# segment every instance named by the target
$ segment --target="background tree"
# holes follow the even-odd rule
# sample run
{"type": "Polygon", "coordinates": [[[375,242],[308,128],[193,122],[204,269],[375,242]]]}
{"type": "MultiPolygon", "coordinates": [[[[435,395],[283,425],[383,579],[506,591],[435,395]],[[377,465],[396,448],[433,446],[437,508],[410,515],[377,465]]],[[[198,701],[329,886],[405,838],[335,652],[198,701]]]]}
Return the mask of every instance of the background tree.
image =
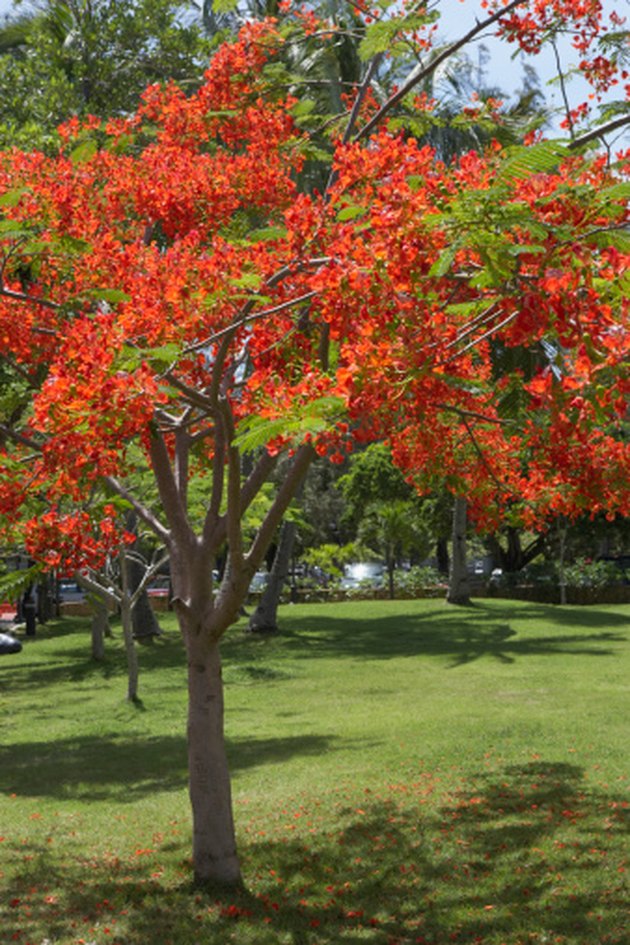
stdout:
{"type": "Polygon", "coordinates": [[[371,503],[366,509],[358,527],[358,541],[380,555],[385,562],[388,578],[388,587],[390,599],[394,599],[395,593],[394,573],[397,566],[401,566],[406,555],[413,549],[423,559],[429,547],[429,540],[419,513],[417,501],[389,499],[371,503]]]}
{"type": "Polygon", "coordinates": [[[149,83],[175,81],[190,89],[198,87],[208,60],[211,44],[198,17],[191,17],[191,4],[174,0],[46,0],[40,3],[16,5],[16,13],[0,30],[0,146],[56,147],[56,126],[72,116],[83,118],[91,114],[103,118],[132,113],[139,96],[149,83]]]}

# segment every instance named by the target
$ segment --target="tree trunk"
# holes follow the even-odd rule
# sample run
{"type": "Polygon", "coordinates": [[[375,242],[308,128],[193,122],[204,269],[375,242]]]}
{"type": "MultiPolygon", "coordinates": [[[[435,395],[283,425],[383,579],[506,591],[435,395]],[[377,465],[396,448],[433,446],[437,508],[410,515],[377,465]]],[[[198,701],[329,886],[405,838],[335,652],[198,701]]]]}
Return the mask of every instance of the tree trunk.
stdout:
{"type": "Polygon", "coordinates": [[[487,544],[495,560],[495,566],[499,567],[505,572],[516,572],[521,570],[528,564],[543,550],[545,542],[545,535],[539,535],[527,548],[523,549],[519,531],[513,526],[507,526],[504,533],[506,538],[506,548],[504,549],[500,543],[497,536],[490,536],[487,540],[487,544]]]}
{"type": "Polygon", "coordinates": [[[102,661],[105,655],[104,640],[105,636],[109,635],[109,629],[108,610],[106,602],[103,600],[95,598],[92,603],[91,638],[91,648],[92,658],[96,661],[102,661]]]}
{"type": "Polygon", "coordinates": [[[41,575],[38,581],[37,596],[37,619],[40,624],[44,624],[54,616],[54,576],[48,572],[47,574],[41,575]]]}
{"type": "Polygon", "coordinates": [[[223,688],[219,647],[217,642],[208,642],[204,632],[189,630],[185,632],[188,654],[188,684],[189,690],[188,737],[189,787],[193,821],[193,860],[194,876],[196,884],[232,886],[241,885],[241,873],[237,854],[231,795],[230,777],[225,747],[223,688]]]}
{"type": "MultiPolygon", "coordinates": [[[[161,631],[157,618],[150,602],[145,588],[138,598],[133,608],[131,616],[134,638],[140,640],[148,640],[160,635],[161,631]]],[[[142,564],[130,555],[125,555],[124,564],[127,570],[127,583],[130,595],[134,593],[140,584],[145,574],[145,569],[142,564]]],[[[127,529],[135,534],[137,530],[137,522],[136,517],[131,511],[127,516],[127,529]]],[[[138,543],[137,538],[133,548],[137,547],[138,543]]]]}
{"type": "Polygon", "coordinates": [[[389,597],[390,601],[395,599],[395,586],[394,581],[395,561],[391,558],[387,563],[388,585],[389,597]]]}
{"type": "Polygon", "coordinates": [[[33,586],[32,585],[27,588],[21,600],[21,616],[25,624],[25,630],[26,636],[33,637],[36,635],[36,611],[37,607],[35,597],[33,586]]]}
{"type": "Polygon", "coordinates": [[[250,619],[248,629],[253,632],[277,632],[277,613],[280,597],[288,576],[290,567],[290,562],[296,530],[295,522],[285,521],[281,527],[280,536],[268,582],[261,596],[259,604],[250,619]]]}
{"type": "Polygon", "coordinates": [[[139,669],[138,656],[133,635],[133,627],[131,611],[127,600],[121,603],[121,618],[123,635],[127,664],[128,679],[127,684],[127,700],[134,702],[138,701],[138,691],[139,669]]]}
{"type": "Polygon", "coordinates": [[[437,539],[436,546],[436,551],[437,569],[440,573],[448,576],[450,569],[450,563],[448,551],[448,542],[446,537],[441,537],[437,539]]]}
{"type": "Polygon", "coordinates": [[[565,606],[567,602],[567,587],[565,566],[566,560],[567,530],[566,520],[562,516],[558,523],[559,541],[559,562],[558,567],[559,575],[560,603],[565,606]]]}
{"type": "Polygon", "coordinates": [[[470,604],[470,589],[467,566],[466,545],[467,503],[465,497],[455,496],[453,515],[453,542],[451,572],[447,600],[450,604],[465,605],[470,604]]]}

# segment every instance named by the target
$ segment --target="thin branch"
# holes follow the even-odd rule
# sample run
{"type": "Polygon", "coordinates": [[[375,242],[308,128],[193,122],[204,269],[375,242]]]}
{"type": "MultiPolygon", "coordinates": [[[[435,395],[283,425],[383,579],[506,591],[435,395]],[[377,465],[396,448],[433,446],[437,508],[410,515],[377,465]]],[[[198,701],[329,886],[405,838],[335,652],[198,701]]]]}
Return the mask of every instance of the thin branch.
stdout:
{"type": "Polygon", "coordinates": [[[478,346],[483,341],[493,335],[512,321],[518,316],[519,312],[515,311],[483,334],[469,343],[463,348],[453,354],[442,363],[447,364],[463,355],[469,350],[478,346]]]}
{"type": "Polygon", "coordinates": [[[221,423],[217,422],[215,427],[214,446],[214,452],[212,464],[212,485],[209,505],[206,514],[203,529],[203,544],[216,550],[223,539],[223,535],[217,536],[216,532],[220,518],[220,511],[223,498],[224,484],[225,443],[223,427],[221,423]]]}
{"type": "Polygon", "coordinates": [[[124,499],[131,505],[138,515],[160,539],[166,543],[169,538],[169,531],[149,509],[129,492],[125,486],[115,477],[111,476],[106,476],[103,480],[115,493],[124,499]]]}
{"type": "Polygon", "coordinates": [[[417,71],[413,71],[406,81],[381,107],[378,111],[355,136],[354,140],[357,141],[369,135],[375,126],[417,85],[437,70],[441,64],[474,39],[485,30],[514,9],[527,1],[525,0],[511,0],[513,1],[494,13],[481,22],[477,22],[475,26],[459,40],[450,45],[432,61],[417,71]]]}
{"type": "Polygon", "coordinates": [[[277,456],[270,454],[266,449],[255,465],[243,486],[241,492],[241,508],[243,513],[247,510],[258,493],[262,485],[268,478],[277,463],[277,456]]]}
{"type": "Polygon", "coordinates": [[[150,581],[164,564],[168,563],[170,555],[167,551],[157,559],[154,559],[151,564],[147,567],[141,580],[135,590],[130,597],[130,608],[133,609],[141,595],[144,591],[150,581]]]}
{"type": "Polygon", "coordinates": [[[191,387],[172,374],[169,369],[165,376],[169,383],[183,394],[190,404],[197,407],[206,413],[212,413],[214,406],[212,401],[205,395],[196,389],[191,387]]]}
{"type": "Polygon", "coordinates": [[[109,603],[114,606],[118,606],[121,602],[121,596],[119,590],[110,584],[104,585],[95,577],[91,577],[83,572],[77,571],[75,574],[75,578],[78,584],[86,590],[95,594],[102,599],[103,598],[109,603]]]}
{"type": "Polygon", "coordinates": [[[275,531],[296,494],[316,454],[311,444],[303,444],[296,452],[291,467],[277,493],[272,505],[264,519],[245,559],[248,564],[255,569],[260,563],[273,537],[275,531]]]}
{"type": "Polygon", "coordinates": [[[490,417],[480,412],[462,408],[444,403],[438,402],[436,407],[455,414],[464,418],[478,419],[485,422],[499,425],[508,426],[516,421],[508,420],[496,417],[490,417]]]}
{"type": "Polygon", "coordinates": [[[227,398],[221,398],[220,405],[220,410],[226,446],[226,453],[228,462],[227,477],[227,512],[226,517],[229,566],[233,573],[239,573],[242,567],[243,559],[242,515],[241,502],[241,473],[242,469],[240,449],[234,443],[235,433],[234,419],[230,404],[227,398]]]}
{"type": "Polygon", "coordinates": [[[493,481],[500,491],[501,492],[509,491],[512,492],[506,485],[499,480],[492,467],[486,457],[484,452],[479,444],[472,428],[466,417],[462,417],[463,422],[474,448],[493,481]]]}
{"type": "Polygon", "coordinates": [[[574,138],[572,142],[567,146],[571,149],[576,149],[588,143],[630,123],[630,113],[619,118],[613,119],[601,126],[574,138]]]}
{"type": "Polygon", "coordinates": [[[4,285],[0,285],[0,295],[15,301],[25,302],[37,305],[56,311],[63,307],[59,304],[47,299],[31,296],[27,294],[6,288],[4,285]]]}
{"type": "Polygon", "coordinates": [[[469,322],[467,327],[454,339],[446,346],[447,350],[457,345],[465,338],[482,325],[487,324],[491,319],[495,317],[495,312],[498,302],[495,301],[469,322]]]}
{"type": "Polygon", "coordinates": [[[8,426],[0,423],[0,434],[14,441],[15,442],[34,450],[39,454],[41,452],[43,445],[31,438],[19,433],[8,426]]]}
{"type": "Polygon", "coordinates": [[[555,39],[551,39],[551,44],[555,57],[558,77],[560,84],[561,92],[564,104],[566,118],[570,136],[573,141],[575,137],[574,130],[574,123],[571,114],[571,110],[566,87],[565,79],[560,58],[555,39]]]}
{"type": "Polygon", "coordinates": [[[184,503],[178,489],[166,443],[156,424],[150,432],[150,448],[151,464],[158,488],[163,509],[172,531],[177,534],[178,540],[190,545],[195,539],[187,517],[184,503]]]}
{"type": "Polygon", "coordinates": [[[284,302],[270,308],[241,317],[238,322],[234,322],[225,328],[208,337],[202,341],[194,343],[183,350],[184,354],[192,353],[207,347],[218,341],[228,334],[233,334],[235,330],[253,321],[273,315],[309,300],[318,294],[315,290],[293,299],[284,302]]]}

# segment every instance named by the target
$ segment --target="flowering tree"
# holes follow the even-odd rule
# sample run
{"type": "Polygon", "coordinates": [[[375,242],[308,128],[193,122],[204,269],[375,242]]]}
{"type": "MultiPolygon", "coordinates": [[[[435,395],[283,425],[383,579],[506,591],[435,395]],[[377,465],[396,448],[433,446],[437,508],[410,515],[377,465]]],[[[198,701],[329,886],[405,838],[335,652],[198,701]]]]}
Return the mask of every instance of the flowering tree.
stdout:
{"type": "MultiPolygon", "coordinates": [[[[497,145],[444,166],[429,147],[387,125],[399,101],[430,118],[432,103],[414,93],[417,68],[390,98],[380,104],[371,91],[372,64],[403,34],[420,49],[430,47],[434,16],[422,5],[368,25],[365,81],[355,90],[342,134],[330,140],[330,181],[324,193],[299,193],[296,182],[312,147],[298,100],[280,91],[273,65],[284,38],[274,20],[245,25],[236,40],[218,48],[199,91],[188,99],[175,85],[148,88],[138,112],[124,119],[72,121],[63,126],[58,156],[11,151],[0,157],[0,326],[4,353],[29,405],[1,427],[0,503],[7,529],[22,522],[30,555],[50,566],[91,567],[125,541],[122,510],[132,508],[169,551],[174,599],[188,661],[188,735],[194,871],[197,881],[240,882],[223,731],[219,640],[235,620],[255,570],[316,453],[339,460],[356,440],[390,439],[397,462],[417,485],[439,472],[481,520],[492,520],[508,502],[524,501],[525,515],[628,510],[627,446],[620,434],[625,411],[623,370],[628,344],[622,286],[627,212],[626,155],[611,163],[554,140],[505,151],[497,145]],[[242,522],[281,457],[289,457],[253,537],[242,522]],[[532,377],[510,366],[502,351],[532,348],[540,354],[532,377]],[[161,498],[156,512],[134,487],[149,469],[161,498]],[[213,561],[227,547],[227,567],[219,588],[213,587],[213,561]],[[205,494],[202,516],[189,495],[205,494]]],[[[613,66],[588,57],[601,28],[599,2],[512,2],[484,15],[508,40],[534,46],[569,18],[583,47],[584,71],[599,84],[613,81],[613,66]]],[[[303,30],[325,34],[328,27],[302,11],[303,30]]]]}

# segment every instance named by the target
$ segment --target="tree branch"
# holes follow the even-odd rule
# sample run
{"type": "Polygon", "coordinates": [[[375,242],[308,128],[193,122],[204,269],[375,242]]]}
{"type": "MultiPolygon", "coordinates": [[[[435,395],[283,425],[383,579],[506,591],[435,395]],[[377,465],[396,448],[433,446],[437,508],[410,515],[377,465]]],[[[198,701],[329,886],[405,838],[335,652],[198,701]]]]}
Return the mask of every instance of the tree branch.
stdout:
{"type": "Polygon", "coordinates": [[[169,454],[163,436],[155,424],[150,432],[150,453],[152,466],[164,511],[172,532],[176,533],[179,540],[190,546],[194,541],[194,536],[187,517],[185,507],[178,489],[169,454]]]}
{"type": "Polygon", "coordinates": [[[249,323],[283,311],[308,300],[319,294],[315,291],[311,291],[298,297],[279,304],[270,308],[241,317],[238,321],[215,333],[202,341],[193,344],[184,349],[183,354],[191,353],[202,349],[220,340],[226,335],[234,333],[235,330],[249,323]]]}
{"type": "Polygon", "coordinates": [[[103,480],[114,492],[130,504],[138,515],[160,539],[166,543],[169,538],[169,531],[150,510],[130,493],[127,489],[116,477],[110,476],[106,476],[103,480]]]}
{"type": "Polygon", "coordinates": [[[599,138],[608,133],[624,126],[630,123],[630,114],[613,119],[601,126],[574,138],[567,147],[570,149],[576,149],[586,144],[595,139],[599,138]]]}
{"type": "Polygon", "coordinates": [[[413,88],[437,70],[441,64],[466,45],[481,33],[515,8],[523,4],[527,0],[511,0],[513,1],[494,13],[481,22],[477,22],[475,26],[459,40],[451,44],[426,66],[421,66],[417,71],[413,71],[406,81],[381,107],[378,111],[355,136],[354,140],[357,141],[369,135],[375,126],[380,123],[387,113],[393,109],[413,88]]]}
{"type": "Polygon", "coordinates": [[[265,518],[245,558],[246,563],[254,570],[258,567],[290,503],[295,496],[316,454],[314,448],[309,444],[304,444],[297,449],[291,467],[277,493],[272,505],[265,518]]]}
{"type": "MultiPolygon", "coordinates": [[[[0,285],[0,295],[12,300],[38,305],[52,310],[57,311],[61,308],[61,305],[50,300],[31,296],[27,294],[8,289],[4,285],[0,285]]],[[[56,333],[51,330],[51,334],[56,333]]]]}

